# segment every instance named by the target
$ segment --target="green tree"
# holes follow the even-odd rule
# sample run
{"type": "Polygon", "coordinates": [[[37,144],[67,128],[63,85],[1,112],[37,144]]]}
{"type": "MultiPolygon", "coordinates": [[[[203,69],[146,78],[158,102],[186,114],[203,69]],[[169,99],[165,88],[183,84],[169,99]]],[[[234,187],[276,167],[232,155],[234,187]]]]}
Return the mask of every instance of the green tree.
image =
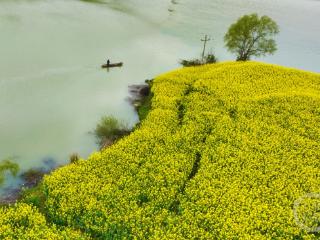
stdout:
{"type": "Polygon", "coordinates": [[[229,51],[233,53],[237,54],[237,61],[245,61],[249,60],[253,56],[259,57],[264,56],[268,54],[273,54],[277,49],[275,40],[272,38],[279,32],[279,28],[276,22],[271,19],[270,17],[266,16],[259,17],[257,14],[253,14],[249,15],[245,15],[237,20],[237,22],[231,25],[229,29],[224,38],[225,44],[229,51]]]}

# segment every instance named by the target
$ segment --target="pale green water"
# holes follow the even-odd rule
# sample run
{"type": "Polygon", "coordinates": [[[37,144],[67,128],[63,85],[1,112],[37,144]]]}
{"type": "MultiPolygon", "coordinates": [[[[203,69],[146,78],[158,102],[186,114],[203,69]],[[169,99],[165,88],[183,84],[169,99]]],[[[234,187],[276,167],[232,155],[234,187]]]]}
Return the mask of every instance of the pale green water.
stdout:
{"type": "Polygon", "coordinates": [[[0,0],[0,159],[13,156],[23,169],[40,166],[43,159],[50,158],[62,164],[67,162],[69,153],[77,152],[84,157],[97,148],[94,139],[88,132],[92,130],[102,115],[112,114],[134,125],[138,118],[132,108],[125,99],[128,95],[128,85],[142,82],[146,79],[176,67],[179,59],[198,56],[201,49],[199,40],[204,33],[209,34],[214,40],[209,43],[221,60],[234,59],[223,47],[223,36],[229,25],[243,14],[255,12],[273,17],[281,26],[281,33],[278,38],[279,51],[273,56],[260,60],[320,72],[320,52],[320,2],[315,0],[180,0],[129,0],[99,1],[103,4],[72,0],[0,0]],[[113,61],[124,61],[124,67],[106,72],[99,67],[108,57],[113,61]]]}

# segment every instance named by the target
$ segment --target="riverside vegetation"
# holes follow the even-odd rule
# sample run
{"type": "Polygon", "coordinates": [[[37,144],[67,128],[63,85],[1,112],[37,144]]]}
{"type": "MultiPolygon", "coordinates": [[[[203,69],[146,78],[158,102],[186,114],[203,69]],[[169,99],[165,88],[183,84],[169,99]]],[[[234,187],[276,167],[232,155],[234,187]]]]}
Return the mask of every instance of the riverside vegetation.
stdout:
{"type": "MultiPolygon", "coordinates": [[[[227,32],[224,37],[225,47],[232,53],[237,54],[237,61],[247,61],[254,57],[258,57],[265,56],[269,54],[274,54],[277,49],[277,45],[274,39],[275,35],[279,34],[279,27],[276,22],[267,16],[263,16],[259,17],[258,14],[254,13],[255,14],[245,15],[241,17],[233,24],[229,28],[227,32]]],[[[200,40],[204,42],[204,45],[201,59],[183,60],[179,63],[185,67],[198,66],[212,63],[216,63],[218,60],[214,54],[212,53],[205,55],[206,43],[211,40],[206,34],[204,39],[200,40]]]]}
{"type": "Polygon", "coordinates": [[[104,116],[97,125],[94,131],[94,134],[101,149],[111,145],[113,143],[118,139],[130,133],[130,130],[128,126],[123,122],[118,120],[113,116],[104,116]]]}
{"type": "Polygon", "coordinates": [[[7,172],[11,173],[14,176],[16,176],[19,170],[19,168],[18,164],[15,163],[11,160],[13,159],[7,158],[9,159],[5,159],[1,161],[0,162],[0,187],[2,183],[3,185],[4,179],[4,174],[7,172]]]}
{"type": "MultiPolygon", "coordinates": [[[[111,146],[91,155],[88,160],[79,160],[72,164],[58,169],[44,178],[39,190],[43,195],[42,207],[27,201],[0,210],[0,239],[7,239],[213,239],[318,239],[317,233],[309,233],[297,225],[294,219],[293,206],[296,199],[310,192],[320,192],[320,162],[320,75],[273,65],[251,62],[227,62],[217,64],[186,68],[159,76],[153,81],[151,107],[146,117],[134,131],[111,146]]],[[[318,209],[310,207],[304,211],[315,214],[318,209]]],[[[317,218],[308,225],[317,226],[317,218]]]]}

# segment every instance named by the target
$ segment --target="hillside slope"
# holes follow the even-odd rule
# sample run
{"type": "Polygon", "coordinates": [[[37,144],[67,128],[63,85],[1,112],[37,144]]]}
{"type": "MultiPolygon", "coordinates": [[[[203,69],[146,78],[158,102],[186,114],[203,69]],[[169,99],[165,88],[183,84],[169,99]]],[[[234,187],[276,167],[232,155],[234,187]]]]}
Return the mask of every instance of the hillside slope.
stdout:
{"type": "MultiPolygon", "coordinates": [[[[281,239],[316,239],[318,235],[309,233],[295,223],[293,208],[296,200],[308,193],[320,193],[320,75],[272,65],[251,62],[241,63],[231,62],[192,68],[187,68],[162,75],[154,80],[152,90],[154,94],[151,111],[138,129],[106,150],[95,153],[87,160],[61,168],[45,178],[43,190],[46,196],[46,207],[48,216],[56,225],[80,229],[95,238],[106,239],[281,239]]],[[[317,218],[306,226],[315,227],[319,223],[317,218]]],[[[312,209],[310,204],[305,212],[299,212],[302,216],[312,209]]],[[[15,228],[13,223],[8,225],[8,229],[15,228]]],[[[312,206],[320,203],[314,201],[312,206]]]]}

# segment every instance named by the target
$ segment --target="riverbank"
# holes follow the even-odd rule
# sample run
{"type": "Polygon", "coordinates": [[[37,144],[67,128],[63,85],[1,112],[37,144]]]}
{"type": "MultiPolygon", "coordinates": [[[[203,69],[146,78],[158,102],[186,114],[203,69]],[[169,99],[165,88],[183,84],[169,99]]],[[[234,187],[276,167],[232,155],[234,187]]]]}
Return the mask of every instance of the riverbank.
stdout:
{"type": "MultiPolygon", "coordinates": [[[[261,239],[278,238],[301,238],[317,239],[317,233],[308,233],[295,222],[292,208],[294,201],[309,191],[320,193],[317,160],[320,156],[318,149],[319,137],[314,133],[320,131],[318,110],[320,91],[320,75],[274,65],[251,62],[228,62],[194,68],[185,68],[158,76],[152,83],[152,107],[147,116],[133,132],[108,148],[94,153],[88,158],[58,169],[44,178],[41,187],[44,208],[42,215],[48,219],[45,223],[51,232],[64,226],[77,231],[84,240],[88,237],[99,239],[125,239],[139,238],[144,239],[185,238],[257,238],[261,239]],[[305,149],[314,149],[310,153],[305,149]]],[[[2,220],[8,223],[3,227],[0,223],[0,237],[11,232],[12,236],[22,228],[42,235],[42,239],[48,238],[49,234],[29,223],[36,221],[32,210],[20,211],[33,205],[18,203],[15,207],[2,210],[2,220]],[[28,221],[19,222],[20,212],[27,214],[28,221]]]]}
{"type": "Polygon", "coordinates": [[[151,106],[153,94],[151,91],[153,80],[152,78],[151,80],[147,80],[146,79],[145,84],[137,85],[131,85],[130,84],[129,89],[131,96],[129,100],[134,107],[139,117],[139,122],[143,121],[151,110],[151,106]]]}
{"type": "Polygon", "coordinates": [[[0,205],[6,205],[15,203],[18,200],[22,198],[23,192],[28,191],[31,189],[36,188],[39,183],[40,183],[42,179],[45,174],[49,174],[53,171],[59,167],[61,167],[61,164],[60,166],[52,159],[45,159],[47,160],[43,161],[44,166],[42,167],[37,167],[26,170],[21,172],[16,176],[11,176],[19,183],[5,188],[4,188],[3,192],[0,197],[0,205]]]}
{"type": "MultiPolygon", "coordinates": [[[[20,174],[19,178],[24,182],[17,187],[9,188],[6,191],[5,196],[0,197],[0,205],[4,205],[13,204],[17,201],[26,203],[31,204],[40,208],[44,205],[44,196],[41,190],[42,186],[41,187],[42,180],[44,176],[49,174],[59,168],[67,165],[58,166],[52,161],[46,161],[46,168],[34,168],[20,174]]],[[[145,119],[148,113],[151,109],[151,103],[153,94],[151,92],[152,80],[146,80],[145,84],[131,85],[128,86],[129,94],[128,100],[133,107],[136,111],[139,117],[139,123],[134,127],[132,131],[145,119]]],[[[102,149],[109,147],[115,143],[114,141],[107,141],[103,145],[102,149]]],[[[117,138],[117,141],[121,139],[117,138]]],[[[127,134],[123,136],[124,138],[127,134]]]]}

